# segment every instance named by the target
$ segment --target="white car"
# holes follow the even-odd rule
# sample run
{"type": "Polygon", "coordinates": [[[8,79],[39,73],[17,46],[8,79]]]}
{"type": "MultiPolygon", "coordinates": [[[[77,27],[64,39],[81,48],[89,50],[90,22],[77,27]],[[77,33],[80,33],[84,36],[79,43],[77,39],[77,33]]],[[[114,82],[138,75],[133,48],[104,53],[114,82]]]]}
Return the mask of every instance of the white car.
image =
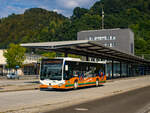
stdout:
{"type": "Polygon", "coordinates": [[[9,73],[8,75],[7,73],[7,78],[10,79],[19,79],[19,76],[14,73],[9,73]]]}

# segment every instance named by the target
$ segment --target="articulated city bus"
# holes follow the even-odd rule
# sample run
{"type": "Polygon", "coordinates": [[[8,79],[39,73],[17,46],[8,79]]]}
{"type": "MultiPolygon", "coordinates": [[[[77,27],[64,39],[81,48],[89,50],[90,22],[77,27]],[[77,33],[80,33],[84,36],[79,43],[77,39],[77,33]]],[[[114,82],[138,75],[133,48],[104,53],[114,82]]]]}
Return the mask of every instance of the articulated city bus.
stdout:
{"type": "Polygon", "coordinates": [[[41,63],[40,76],[40,88],[50,88],[63,89],[67,89],[72,88],[76,89],[79,87],[91,86],[95,85],[98,86],[106,81],[106,78],[104,70],[105,70],[104,64],[90,61],[81,61],[80,59],[72,58],[57,58],[55,59],[42,59],[41,63]]]}

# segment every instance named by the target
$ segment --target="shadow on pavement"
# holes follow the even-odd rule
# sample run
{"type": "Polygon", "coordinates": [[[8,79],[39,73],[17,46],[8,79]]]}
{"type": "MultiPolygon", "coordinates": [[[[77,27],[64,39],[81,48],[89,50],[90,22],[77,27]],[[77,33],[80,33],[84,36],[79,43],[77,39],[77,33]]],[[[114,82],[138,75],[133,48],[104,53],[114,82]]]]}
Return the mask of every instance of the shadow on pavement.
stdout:
{"type": "MultiPolygon", "coordinates": [[[[68,89],[56,89],[50,88],[52,89],[48,88],[50,89],[47,88],[43,89],[45,88],[41,88],[40,91],[45,91],[52,92],[50,91],[59,92],[65,92],[74,91],[81,90],[85,89],[96,88],[96,86],[88,86],[84,87],[81,87],[77,89],[72,89],[74,88],[68,89]]],[[[105,85],[100,85],[97,87],[103,87],[105,85]]]]}
{"type": "Polygon", "coordinates": [[[41,82],[37,81],[28,81],[23,83],[34,83],[39,84],[41,82]]]}

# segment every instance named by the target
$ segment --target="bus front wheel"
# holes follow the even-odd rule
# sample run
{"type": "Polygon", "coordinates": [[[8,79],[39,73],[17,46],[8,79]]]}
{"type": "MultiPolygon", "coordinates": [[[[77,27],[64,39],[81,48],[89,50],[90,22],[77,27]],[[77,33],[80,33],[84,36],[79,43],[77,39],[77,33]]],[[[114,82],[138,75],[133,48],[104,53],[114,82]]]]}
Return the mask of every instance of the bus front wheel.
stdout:
{"type": "Polygon", "coordinates": [[[74,83],[74,89],[77,89],[78,87],[78,82],[76,80],[74,83]]]}

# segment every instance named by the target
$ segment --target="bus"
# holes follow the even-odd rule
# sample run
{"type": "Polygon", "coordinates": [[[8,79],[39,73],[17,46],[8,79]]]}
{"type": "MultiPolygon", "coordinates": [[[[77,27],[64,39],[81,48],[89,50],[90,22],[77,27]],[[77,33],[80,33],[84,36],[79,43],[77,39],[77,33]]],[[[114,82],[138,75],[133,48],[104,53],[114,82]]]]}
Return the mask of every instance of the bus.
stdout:
{"type": "Polygon", "coordinates": [[[106,82],[105,68],[105,64],[99,63],[100,62],[84,61],[79,60],[81,59],[73,58],[56,58],[54,59],[43,59],[41,60],[40,73],[40,89],[46,89],[50,88],[59,89],[69,89],[71,88],[76,89],[80,87],[91,86],[98,86],[106,82]]]}

